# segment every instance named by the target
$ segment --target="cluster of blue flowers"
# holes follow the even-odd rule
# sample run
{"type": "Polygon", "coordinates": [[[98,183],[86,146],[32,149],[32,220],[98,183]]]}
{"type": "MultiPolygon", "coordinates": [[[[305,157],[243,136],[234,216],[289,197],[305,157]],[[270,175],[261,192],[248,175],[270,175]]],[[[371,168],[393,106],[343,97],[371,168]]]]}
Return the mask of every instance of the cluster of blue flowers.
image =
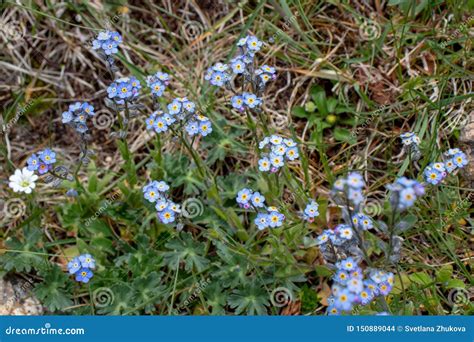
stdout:
{"type": "Polygon", "coordinates": [[[181,98],[176,98],[167,106],[168,110],[168,114],[176,116],[178,119],[182,120],[186,119],[189,115],[192,115],[195,111],[195,103],[191,101],[190,101],[185,97],[179,97],[181,98]]]}
{"type": "Polygon", "coordinates": [[[231,76],[228,70],[229,66],[225,64],[221,63],[216,63],[215,65],[209,68],[208,69],[205,76],[205,80],[209,81],[211,84],[216,86],[221,87],[228,83],[231,79],[231,76]]]}
{"type": "Polygon", "coordinates": [[[99,33],[97,37],[93,42],[93,49],[105,54],[107,56],[117,53],[119,44],[122,43],[122,39],[121,35],[117,32],[112,32],[107,30],[99,33]]]}
{"type": "Polygon", "coordinates": [[[261,158],[258,162],[259,166],[259,170],[265,172],[269,171],[273,173],[277,172],[284,164],[286,160],[293,161],[299,157],[298,149],[296,143],[291,139],[287,138],[283,138],[278,135],[273,135],[265,138],[259,143],[259,148],[263,149],[269,146],[269,153],[263,153],[261,158]]]}
{"type": "MultiPolygon", "coordinates": [[[[432,162],[423,170],[423,177],[426,182],[432,185],[438,185],[445,179],[447,175],[452,173],[459,169],[464,167],[468,162],[467,156],[460,149],[457,148],[453,149],[449,149],[443,156],[444,161],[432,162]]],[[[420,154],[419,148],[420,140],[413,132],[408,132],[400,135],[404,147],[409,148],[411,152],[415,152],[415,154],[420,154]]]]}
{"type": "Polygon", "coordinates": [[[202,136],[206,136],[212,132],[212,125],[209,119],[203,115],[199,114],[198,115],[194,115],[192,120],[191,120],[187,123],[185,128],[189,135],[193,136],[197,134],[201,134],[202,136]]]}
{"type": "Polygon", "coordinates": [[[409,179],[405,177],[400,177],[393,183],[386,187],[391,191],[390,202],[393,208],[397,209],[401,211],[405,210],[412,206],[415,202],[417,198],[424,195],[425,191],[425,187],[420,183],[418,181],[409,179]]]}
{"type": "Polygon", "coordinates": [[[268,227],[275,228],[280,227],[285,219],[285,215],[279,212],[277,208],[272,206],[265,206],[265,197],[258,192],[254,192],[250,189],[244,188],[238,192],[236,200],[240,207],[247,209],[253,207],[257,214],[256,218],[254,220],[255,224],[260,231],[268,227]]]}
{"type": "Polygon", "coordinates": [[[45,149],[36,154],[32,154],[27,160],[27,166],[28,170],[33,171],[37,171],[41,175],[45,174],[53,169],[53,166],[56,162],[56,153],[49,149],[45,149]]]}
{"type": "Polygon", "coordinates": [[[420,138],[414,133],[412,132],[407,132],[400,135],[401,141],[402,139],[403,148],[408,151],[409,155],[410,155],[412,160],[418,160],[421,158],[421,154],[419,146],[421,142],[420,138]]]}
{"type": "Polygon", "coordinates": [[[265,197],[258,192],[253,192],[251,189],[245,188],[238,192],[236,200],[239,205],[243,208],[247,209],[253,206],[256,208],[261,208],[265,206],[265,197]]]}
{"type": "Polygon", "coordinates": [[[125,101],[130,102],[138,98],[141,87],[139,80],[132,76],[133,77],[126,77],[120,78],[114,81],[107,89],[108,97],[114,101],[119,104],[124,104],[125,101]]]}
{"type": "Polygon", "coordinates": [[[352,216],[352,222],[355,229],[364,230],[368,230],[372,228],[373,228],[373,223],[372,219],[368,216],[364,214],[360,213],[358,213],[352,216]]]}
{"type": "Polygon", "coordinates": [[[262,101],[261,98],[260,98],[255,95],[251,93],[244,92],[242,95],[236,95],[231,98],[232,107],[240,111],[244,111],[246,107],[251,109],[261,105],[262,101]]]}
{"type": "Polygon", "coordinates": [[[419,137],[412,132],[407,132],[402,134],[401,133],[400,137],[404,146],[410,147],[415,146],[419,146],[419,145],[421,141],[419,137]]]}
{"type": "Polygon", "coordinates": [[[168,195],[167,193],[170,188],[166,182],[162,181],[152,181],[143,187],[144,198],[150,202],[154,204],[157,211],[157,216],[160,221],[165,224],[171,223],[175,221],[176,217],[181,211],[180,206],[172,201],[168,199],[168,195]]]}
{"type": "Polygon", "coordinates": [[[263,44],[260,40],[254,36],[247,36],[238,40],[237,46],[239,47],[241,55],[240,56],[242,59],[251,61],[254,57],[256,52],[260,51],[261,48],[263,44]]]}
{"type": "Polygon", "coordinates": [[[170,78],[169,74],[161,72],[158,72],[153,75],[148,76],[146,80],[147,85],[149,88],[152,94],[156,97],[161,97],[166,89],[169,83],[169,78],[170,78]]]}
{"type": "Polygon", "coordinates": [[[162,111],[154,111],[146,120],[146,129],[149,130],[153,130],[157,133],[159,133],[166,132],[170,126],[177,120],[168,114],[166,114],[162,111]]]}
{"type": "Polygon", "coordinates": [[[167,106],[169,114],[164,113],[161,111],[156,111],[149,116],[146,121],[148,131],[154,129],[158,133],[166,132],[172,124],[178,121],[185,123],[185,129],[190,136],[193,136],[199,134],[206,136],[212,132],[212,125],[210,120],[204,115],[195,113],[195,104],[185,97],[181,98],[176,98],[167,106]]]}
{"type": "Polygon", "coordinates": [[[307,204],[303,212],[303,219],[309,222],[313,222],[316,217],[319,216],[319,210],[318,212],[319,207],[318,203],[316,201],[312,200],[307,204]]]}
{"type": "Polygon", "coordinates": [[[336,180],[333,186],[333,194],[343,193],[347,198],[351,202],[357,206],[361,204],[364,200],[363,189],[365,186],[365,182],[363,178],[359,173],[355,172],[351,172],[346,177],[342,177],[336,180]]]}
{"type": "Polygon", "coordinates": [[[82,134],[88,131],[88,129],[86,121],[89,116],[91,117],[95,115],[94,108],[93,106],[86,102],[80,103],[82,102],[77,102],[68,106],[68,110],[62,113],[62,122],[66,124],[70,125],[78,132],[82,134]]]}
{"type": "Polygon", "coordinates": [[[355,243],[354,234],[353,230],[350,225],[344,224],[339,224],[333,230],[329,229],[324,230],[317,238],[316,244],[319,245],[324,256],[326,250],[335,246],[339,246],[342,248],[349,249],[349,247],[355,243]]]}
{"type": "Polygon", "coordinates": [[[423,172],[423,175],[426,182],[433,185],[437,185],[441,183],[447,175],[453,173],[458,169],[462,168],[467,165],[468,162],[467,157],[464,152],[457,148],[451,149],[444,153],[445,161],[443,162],[435,162],[428,165],[423,172]]]}
{"type": "Polygon", "coordinates": [[[367,279],[364,279],[364,273],[353,258],[349,257],[336,263],[336,272],[333,277],[332,295],[328,299],[329,304],[327,311],[327,315],[337,315],[342,313],[351,311],[354,305],[368,305],[376,296],[386,296],[391,292],[394,281],[394,277],[393,273],[383,271],[376,269],[369,270],[367,279]]]}
{"type": "MultiPolygon", "coordinates": [[[[328,314],[333,315],[351,311],[355,305],[368,305],[376,296],[385,296],[389,294],[393,285],[394,277],[392,273],[370,268],[364,271],[360,266],[361,260],[368,260],[366,240],[364,242],[364,232],[374,228],[374,222],[371,217],[362,213],[362,204],[365,199],[363,192],[366,184],[362,176],[356,172],[351,172],[346,177],[342,177],[336,180],[331,192],[333,198],[343,209],[343,217],[346,222],[338,225],[333,229],[326,229],[316,238],[315,245],[319,246],[322,255],[328,264],[336,270],[333,279],[332,294],[329,299],[328,314]],[[364,281],[364,272],[367,276],[364,281]]],[[[411,207],[417,198],[424,194],[424,186],[416,181],[402,177],[386,187],[391,191],[389,200],[392,205],[392,210],[401,211],[411,207]]],[[[386,236],[394,243],[385,249],[388,260],[395,260],[399,257],[401,244],[399,237],[390,235],[386,236]]],[[[380,221],[378,227],[383,230],[384,223],[380,221]]]]}
{"type": "MultiPolygon", "coordinates": [[[[233,91],[232,82],[232,74],[237,76],[241,75],[243,79],[242,88],[244,88],[245,81],[249,82],[257,92],[261,91],[265,86],[268,81],[276,79],[276,71],[274,67],[264,65],[254,70],[253,61],[256,53],[260,50],[263,43],[253,36],[248,36],[239,40],[237,44],[240,54],[233,58],[230,62],[230,66],[223,63],[217,63],[209,68],[206,73],[205,78],[213,85],[220,87],[225,86],[233,91]]],[[[240,111],[247,109],[254,109],[262,104],[262,99],[257,95],[253,93],[242,91],[240,94],[236,94],[232,97],[231,102],[232,107],[240,111]]]]}
{"type": "Polygon", "coordinates": [[[276,78],[276,69],[273,67],[267,65],[263,65],[255,71],[255,75],[259,77],[261,82],[264,84],[271,80],[275,80],[276,78]]]}
{"type": "Polygon", "coordinates": [[[76,281],[86,283],[93,277],[93,273],[91,270],[95,269],[96,265],[96,262],[93,257],[89,254],[83,254],[73,259],[69,262],[67,266],[69,274],[74,274],[76,281]]]}
{"type": "MultiPolygon", "coordinates": [[[[233,58],[230,62],[230,68],[229,65],[222,63],[217,63],[208,69],[204,78],[209,81],[213,85],[221,87],[229,83],[232,77],[229,69],[231,69],[233,74],[238,75],[251,76],[251,72],[253,60],[255,53],[259,51],[263,43],[253,36],[247,36],[247,37],[240,39],[237,45],[240,50],[240,55],[233,58]]],[[[262,79],[269,80],[265,77],[262,78],[262,74],[275,75],[275,69],[265,65],[264,67],[260,68],[257,75],[262,79]]]]}

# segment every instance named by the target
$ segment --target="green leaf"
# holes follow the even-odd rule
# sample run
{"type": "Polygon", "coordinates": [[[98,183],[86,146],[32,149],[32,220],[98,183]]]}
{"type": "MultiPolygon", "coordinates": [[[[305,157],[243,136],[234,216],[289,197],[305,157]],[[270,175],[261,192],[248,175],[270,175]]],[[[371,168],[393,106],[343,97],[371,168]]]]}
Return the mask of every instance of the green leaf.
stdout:
{"type": "Polygon", "coordinates": [[[86,226],[87,231],[88,231],[95,236],[102,237],[108,237],[112,236],[111,232],[111,228],[103,221],[99,219],[94,219],[90,224],[86,226]]]}
{"type": "Polygon", "coordinates": [[[458,279],[451,279],[447,281],[446,280],[444,287],[447,289],[459,288],[464,289],[466,286],[463,281],[462,281],[458,279]]]}
{"type": "Polygon", "coordinates": [[[317,107],[319,112],[322,116],[326,116],[328,113],[328,105],[326,97],[326,94],[323,88],[319,86],[318,86],[311,88],[311,95],[317,107]]]}
{"type": "Polygon", "coordinates": [[[336,127],[333,132],[334,138],[339,141],[349,142],[350,143],[354,143],[354,139],[350,131],[347,129],[339,127],[336,127]]]}
{"type": "Polygon", "coordinates": [[[206,302],[211,308],[211,315],[225,315],[225,308],[226,303],[227,295],[223,290],[220,284],[215,281],[211,285],[207,286],[204,290],[206,302]]]}
{"type": "Polygon", "coordinates": [[[453,269],[452,265],[446,265],[444,266],[436,272],[436,280],[439,282],[444,283],[451,279],[453,273],[453,269]]]}
{"type": "Polygon", "coordinates": [[[427,274],[423,272],[417,272],[410,275],[409,274],[409,279],[413,282],[417,284],[426,286],[431,284],[432,282],[432,281],[431,277],[427,274]]]}
{"type": "Polygon", "coordinates": [[[235,310],[235,314],[238,315],[244,313],[248,315],[267,315],[267,310],[266,306],[269,306],[269,296],[266,291],[253,282],[245,285],[242,288],[234,290],[232,294],[228,298],[228,303],[231,308],[235,310]]]}
{"type": "Polygon", "coordinates": [[[113,246],[112,242],[110,239],[103,237],[96,237],[91,240],[90,245],[92,248],[104,251],[109,253],[112,254],[115,252],[113,246]]]}
{"type": "Polygon", "coordinates": [[[46,274],[44,280],[41,284],[36,285],[34,292],[36,296],[40,299],[43,305],[47,306],[49,310],[54,311],[61,310],[72,305],[72,302],[66,290],[65,289],[68,278],[67,274],[62,271],[58,266],[53,266],[52,270],[49,270],[46,274]]]}
{"type": "Polygon", "coordinates": [[[165,264],[167,264],[170,268],[175,269],[177,268],[180,262],[184,262],[186,271],[191,272],[194,268],[199,272],[203,271],[210,262],[203,256],[205,249],[205,245],[206,244],[194,241],[192,235],[189,233],[183,233],[180,235],[182,239],[174,239],[165,245],[167,248],[172,250],[163,254],[165,264]]]}
{"type": "Polygon", "coordinates": [[[334,272],[327,267],[322,265],[316,265],[315,268],[316,274],[321,277],[328,277],[332,275],[333,273],[334,272]]]}
{"type": "Polygon", "coordinates": [[[300,118],[307,118],[309,116],[309,112],[308,114],[303,107],[297,106],[298,107],[294,107],[292,111],[293,115],[294,116],[300,118]]]}
{"type": "Polygon", "coordinates": [[[88,186],[88,191],[92,193],[96,192],[97,190],[98,180],[96,175],[95,173],[91,175],[89,175],[88,186]]]}
{"type": "Polygon", "coordinates": [[[145,310],[146,313],[151,313],[155,308],[155,304],[158,304],[163,298],[166,293],[165,291],[166,287],[161,284],[161,280],[163,273],[154,271],[145,276],[141,277],[135,278],[132,284],[132,286],[136,292],[134,297],[133,304],[142,303],[146,303],[145,310]]]}
{"type": "Polygon", "coordinates": [[[336,113],[336,108],[338,104],[338,100],[336,98],[330,97],[329,96],[327,103],[328,112],[331,113],[336,113]]]}

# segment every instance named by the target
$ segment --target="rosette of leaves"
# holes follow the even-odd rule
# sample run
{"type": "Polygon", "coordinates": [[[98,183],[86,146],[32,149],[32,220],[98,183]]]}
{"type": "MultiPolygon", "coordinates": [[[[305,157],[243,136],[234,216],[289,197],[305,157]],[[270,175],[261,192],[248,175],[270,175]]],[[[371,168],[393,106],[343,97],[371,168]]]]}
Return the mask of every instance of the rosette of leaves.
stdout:
{"type": "Polygon", "coordinates": [[[310,91],[311,100],[305,103],[304,107],[300,106],[293,108],[293,116],[308,120],[309,128],[313,130],[311,136],[311,140],[315,142],[322,141],[323,133],[325,129],[332,129],[332,136],[338,141],[353,143],[355,138],[351,137],[350,130],[342,126],[352,127],[355,119],[347,114],[353,111],[341,103],[334,97],[326,95],[326,91],[320,86],[313,86],[310,91]]]}

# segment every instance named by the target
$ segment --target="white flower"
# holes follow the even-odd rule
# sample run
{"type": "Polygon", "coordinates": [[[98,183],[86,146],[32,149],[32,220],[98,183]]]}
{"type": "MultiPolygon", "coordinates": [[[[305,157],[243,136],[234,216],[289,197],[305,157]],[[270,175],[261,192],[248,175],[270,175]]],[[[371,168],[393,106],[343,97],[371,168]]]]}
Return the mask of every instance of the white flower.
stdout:
{"type": "Polygon", "coordinates": [[[21,170],[17,169],[13,175],[9,179],[9,187],[13,189],[14,192],[22,192],[30,194],[35,187],[35,182],[38,178],[38,176],[34,174],[34,171],[30,171],[26,167],[21,170]]]}

